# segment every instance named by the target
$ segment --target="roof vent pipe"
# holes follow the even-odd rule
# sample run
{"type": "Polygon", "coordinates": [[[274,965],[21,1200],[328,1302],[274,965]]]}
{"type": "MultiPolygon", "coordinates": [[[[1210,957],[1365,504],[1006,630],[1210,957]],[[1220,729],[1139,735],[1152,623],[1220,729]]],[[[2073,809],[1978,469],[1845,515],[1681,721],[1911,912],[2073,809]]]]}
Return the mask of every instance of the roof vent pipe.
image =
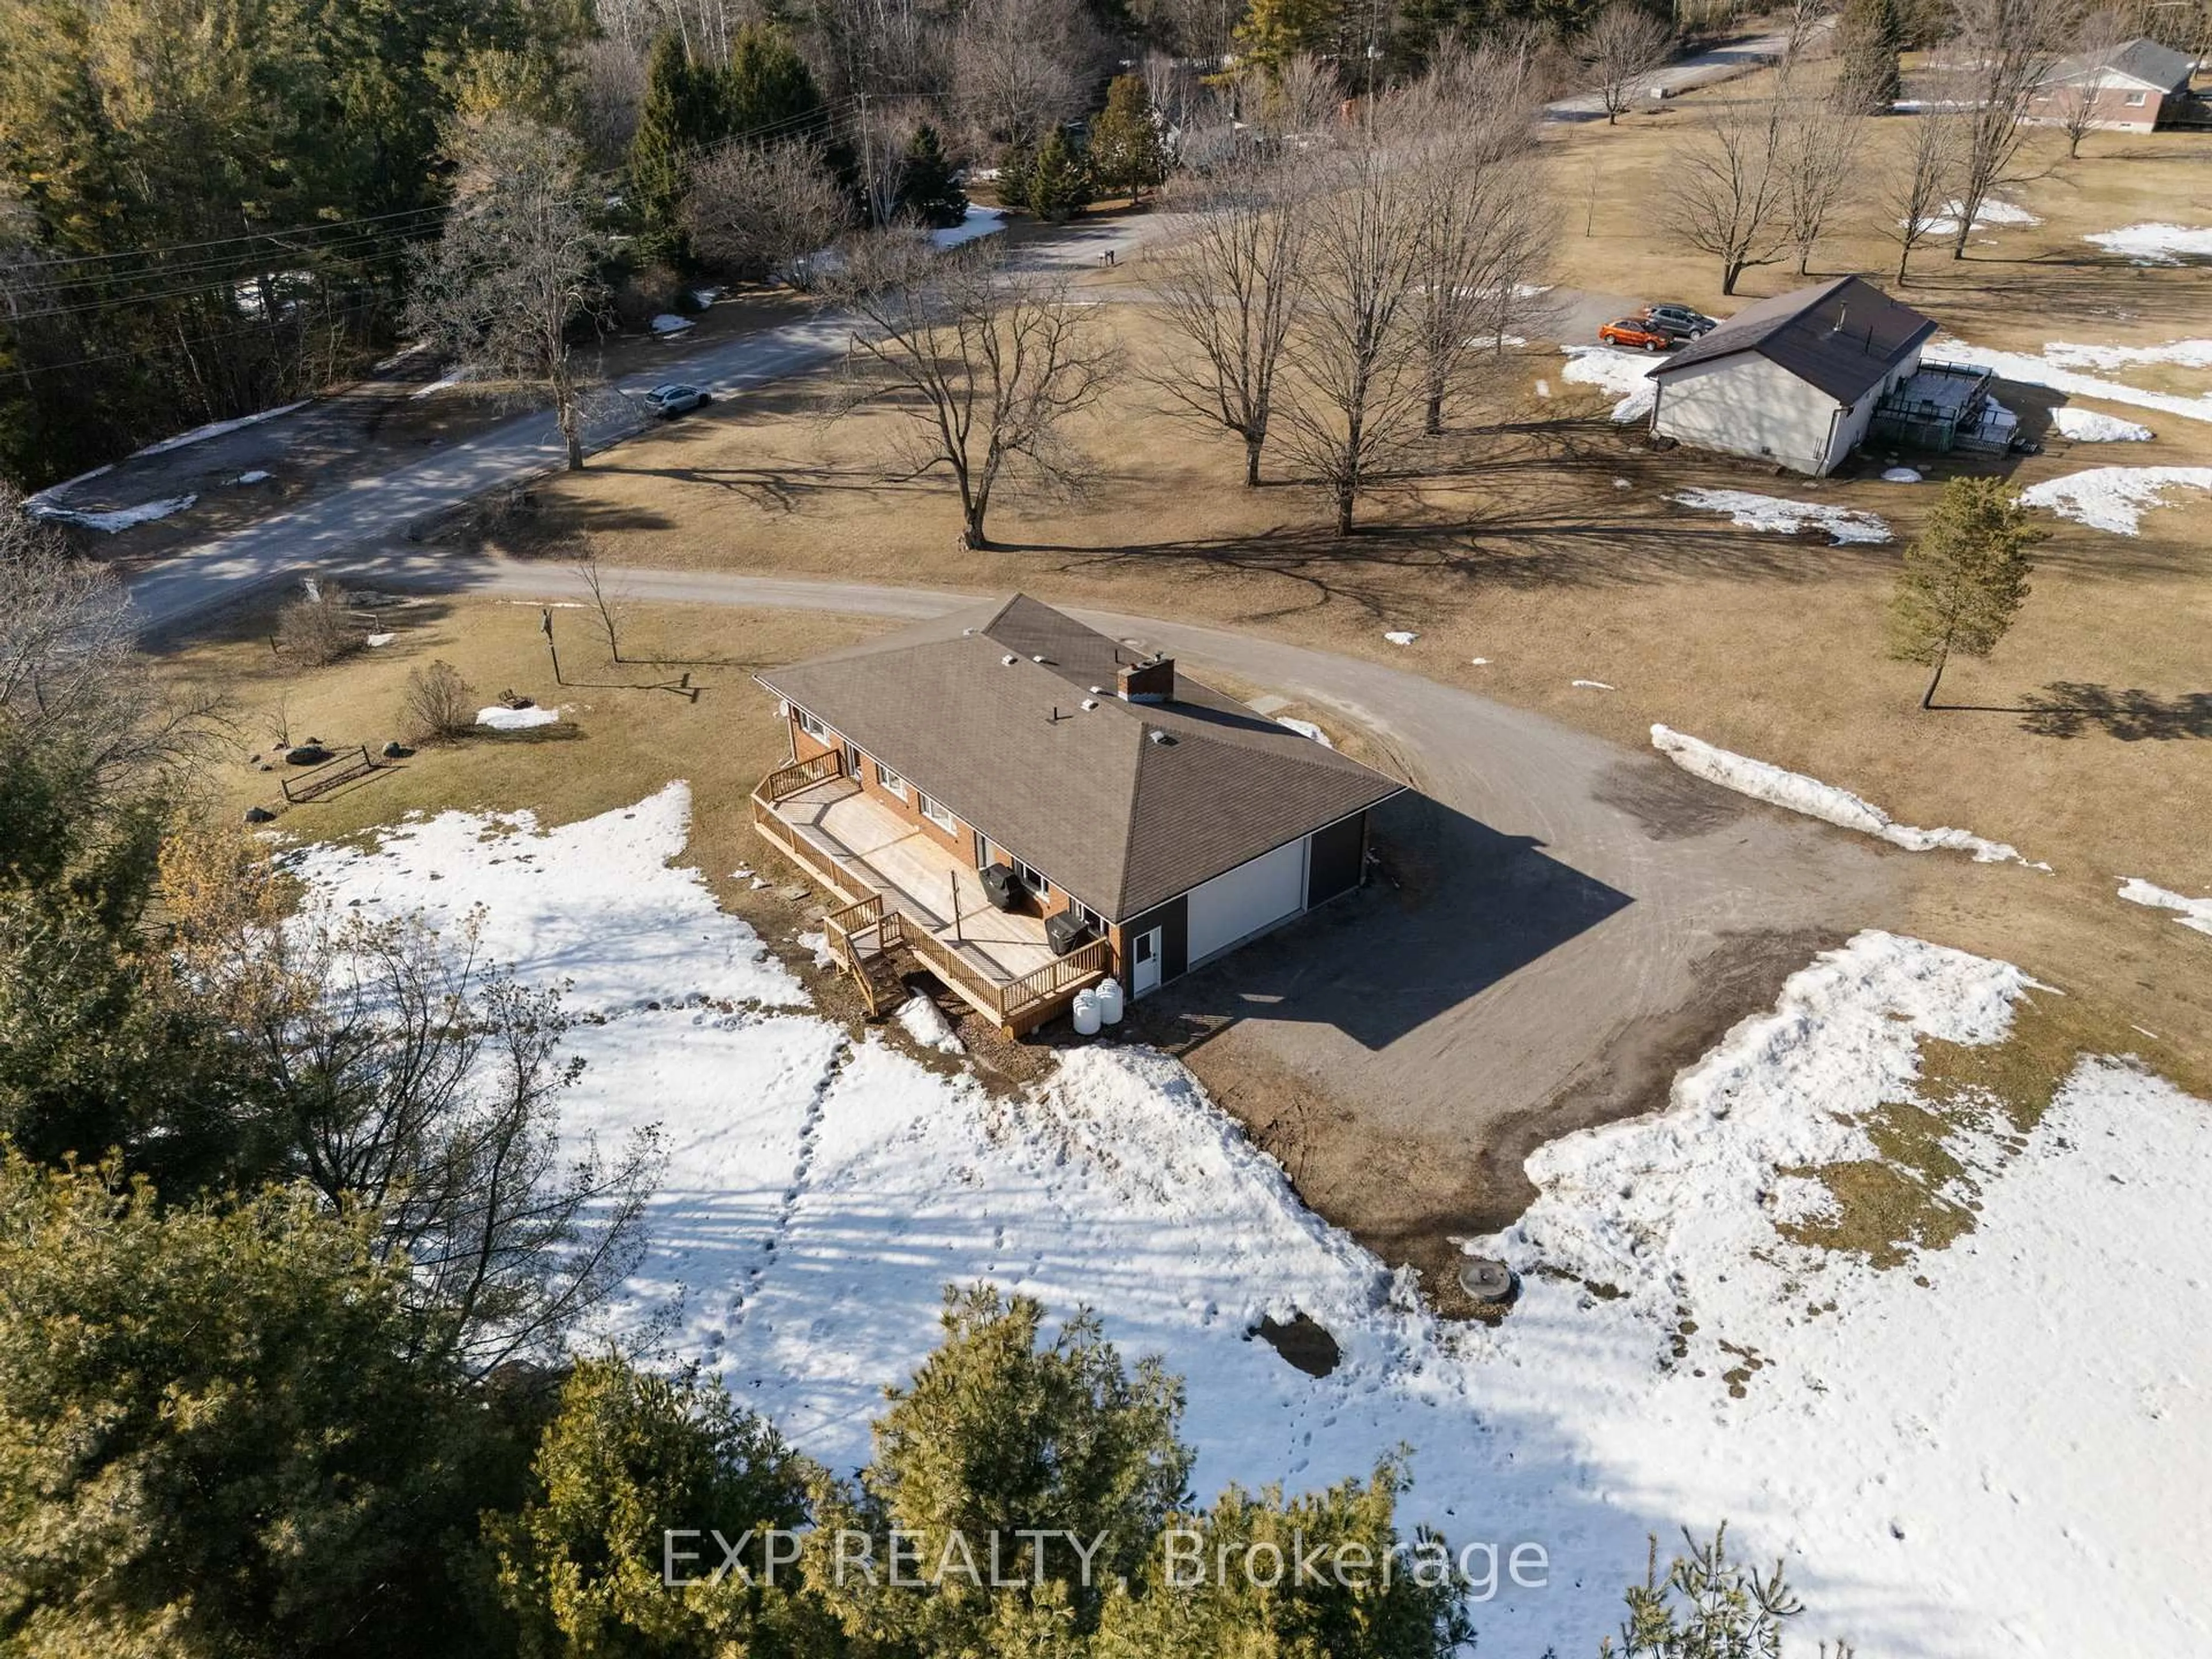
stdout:
{"type": "Polygon", "coordinates": [[[1020,659],[1015,655],[1009,653],[1002,657],[1002,665],[1016,665],[1020,659]]]}

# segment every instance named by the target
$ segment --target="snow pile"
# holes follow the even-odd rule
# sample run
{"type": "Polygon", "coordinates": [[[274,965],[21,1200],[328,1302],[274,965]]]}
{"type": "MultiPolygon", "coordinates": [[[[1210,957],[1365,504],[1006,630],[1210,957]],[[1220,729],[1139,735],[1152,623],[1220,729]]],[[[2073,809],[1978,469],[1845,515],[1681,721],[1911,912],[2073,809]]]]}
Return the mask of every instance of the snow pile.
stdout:
{"type": "Polygon", "coordinates": [[[478,378],[478,370],[473,366],[462,366],[453,369],[440,378],[424,385],[410,394],[411,398],[428,398],[447,389],[468,383],[478,378]]]}
{"type": "Polygon", "coordinates": [[[1734,525],[1761,532],[1795,533],[1808,526],[1817,526],[1830,536],[1832,544],[1887,543],[1893,537],[1889,527],[1881,518],[1870,513],[1830,505],[1801,502],[1750,492],[1721,489],[1693,488],[1676,493],[1668,499],[1692,508],[1729,514],[1734,525]]]}
{"type": "MultiPolygon", "coordinates": [[[[2027,861],[2014,848],[1952,828],[1928,830],[1895,823],[1883,810],[1853,793],[1804,775],[1717,747],[1659,723],[1651,727],[1652,744],[1687,772],[1757,799],[1875,837],[1911,851],[1944,849],[1968,852],[1977,862],[2027,861]]],[[[2037,863],[2029,867],[2048,870],[2049,866],[2037,863]]]]}
{"type": "Polygon", "coordinates": [[[236,418],[211,422],[144,447],[133,453],[135,457],[146,457],[167,453],[288,415],[307,406],[310,399],[302,399],[291,404],[236,418]]]}
{"type": "Polygon", "coordinates": [[[373,648],[382,647],[392,642],[396,635],[389,631],[368,634],[363,642],[365,646],[373,648]]]}
{"type": "Polygon", "coordinates": [[[1884,470],[1881,475],[1881,481],[1887,483],[1910,484],[1923,482],[1923,476],[1917,470],[1905,466],[1894,466],[1884,470]]]}
{"type": "Polygon", "coordinates": [[[1647,378],[1661,360],[1650,354],[1633,354],[1607,346],[1570,345],[1564,349],[1568,359],[1561,377],[1570,383],[1592,386],[1619,398],[1610,415],[1613,421],[1624,423],[1649,416],[1656,404],[1656,387],[1647,378]]]}
{"type": "Polygon", "coordinates": [[[2124,900],[2143,906],[2179,912],[2181,925],[2207,933],[2212,933],[2212,896],[2191,898],[2154,884],[2140,878],[2129,878],[2121,886],[2118,895],[2124,900]]]}
{"type": "Polygon", "coordinates": [[[112,535],[144,523],[157,521],[193,507],[198,495],[189,493],[115,509],[103,510],[72,508],[33,497],[25,504],[28,515],[46,521],[64,523],[112,535]]]}
{"type": "Polygon", "coordinates": [[[1610,684],[1586,678],[1577,678],[1571,680],[1570,684],[1572,688],[1611,691],[1618,689],[1610,684]]]}
{"type": "Polygon", "coordinates": [[[1005,228],[1005,212],[1001,210],[969,204],[962,223],[956,227],[933,229],[929,233],[932,244],[939,250],[948,250],[980,239],[1001,233],[1005,228]]]}
{"type": "Polygon", "coordinates": [[[1412,645],[1419,637],[1418,633],[1411,630],[1399,629],[1386,631],[1383,635],[1387,641],[1401,647],[1412,645]]]}
{"type": "Polygon", "coordinates": [[[915,995],[899,1008],[896,1017],[903,1031],[919,1046],[953,1055],[964,1053],[964,1047],[950,1022],[934,1001],[927,996],[915,995]]]}
{"type": "Polygon", "coordinates": [[[2212,489],[2212,467],[2101,467],[2070,474],[2032,486],[2020,493],[2022,504],[2048,507],[2063,517],[2113,534],[2138,535],[2142,514],[2166,504],[2164,492],[2174,489],[2212,489]]]}
{"type": "Polygon", "coordinates": [[[2086,236],[2082,240],[2143,265],[2178,265],[2192,258],[2212,258],[2212,229],[2186,228],[2166,222],[2145,222],[2086,236]]]}
{"type": "Polygon", "coordinates": [[[671,313],[659,314],[651,319],[650,327],[653,333],[660,337],[671,337],[689,332],[696,325],[692,319],[679,314],[671,313]]]}
{"type": "Polygon", "coordinates": [[[500,704],[480,709],[476,722],[479,726],[499,731],[514,731],[547,726],[559,722],[559,710],[538,706],[513,708],[500,704]]]}
{"type": "Polygon", "coordinates": [[[2198,421],[2212,421],[2212,399],[2149,392],[2065,368],[2039,356],[1973,346],[1954,339],[1939,337],[1929,349],[1941,361],[1990,370],[2004,379],[2025,385],[2039,386],[2077,398],[2132,405],[2198,421]]]}
{"type": "Polygon", "coordinates": [[[1290,717],[1278,716],[1275,723],[1328,748],[1334,748],[1333,744],[1324,731],[1314,723],[1290,717]]]}
{"type": "Polygon", "coordinates": [[[2111,369],[2134,365],[2168,364],[2193,368],[2212,368],[2212,339],[2190,338],[2149,346],[2093,345],[2057,342],[2045,343],[2042,355],[2045,361],[2063,368],[2111,369]]]}
{"type": "Polygon", "coordinates": [[[244,471],[236,476],[232,481],[234,485],[246,486],[254,485],[268,481],[272,475],[267,470],[255,469],[244,471]]]}
{"type": "Polygon", "coordinates": [[[934,1345],[942,1286],[983,1279],[1039,1297],[1057,1316],[1088,1304],[1125,1355],[1154,1354],[1187,1382],[1195,1492],[1280,1480],[1301,1490],[1356,1473],[1405,1444],[1418,1480],[1401,1519],[1441,1526],[1456,1545],[1540,1543],[1549,1559],[1546,1589],[1499,1588],[1474,1609],[1486,1653],[1589,1653],[1619,1620],[1620,1585],[1642,1570],[1644,1536],[1727,1519],[1747,1558],[1782,1557],[1820,1634],[1918,1659],[1982,1659],[1995,1628],[2024,1652],[2197,1653],[2212,1635],[2200,1600],[2182,1593],[2211,1544],[2212,1441],[2194,1431],[2212,1327],[2185,1316],[2212,1265],[2198,1198],[2212,1176],[2212,1124],[2203,1104],[2120,1065],[2086,1062],[2026,1133],[1988,1133],[1969,1109],[1943,1120],[1972,1230],[1889,1271],[1790,1236],[1790,1221],[1822,1213],[1827,1167],[1877,1155],[1869,1127],[1887,1103],[1915,1099],[1920,1039],[1981,1044],[2002,1038],[2026,979],[2007,965],[1876,933],[1820,958],[1678,1082],[1665,1113],[1555,1142],[1530,1164],[1540,1195],[1516,1227],[1471,1245],[1522,1270],[1522,1298],[1501,1328],[1441,1328],[1418,1310],[1402,1279],[1303,1208],[1284,1176],[1169,1058],[1101,1044],[1068,1054],[1043,1086],[1008,1103],[817,1018],[702,1007],[681,994],[706,970],[638,951],[702,934],[751,961],[750,931],[715,911],[695,874],[665,867],[685,835],[680,786],[633,809],[537,836],[526,819],[449,815],[403,832],[376,854],[317,848],[303,870],[332,903],[409,908],[429,866],[453,916],[483,904],[488,946],[541,983],[580,977],[615,1014],[570,1033],[585,1073],[564,1106],[574,1133],[662,1124],[671,1156],[625,1317],[674,1309],[672,1357],[702,1360],[813,1456],[844,1469],[869,1455],[868,1416],[934,1345]],[[1344,1353],[1331,1376],[1308,1379],[1249,1335],[1257,1318],[1299,1310],[1328,1328],[1344,1353]],[[564,948],[540,948],[535,930],[557,920],[564,948]]]}
{"type": "Polygon", "coordinates": [[[2147,441],[2155,435],[2150,428],[2097,411],[2068,406],[2057,409],[2053,414],[2053,425],[2061,436],[2077,441],[2147,441]]]}
{"type": "MultiPolygon", "coordinates": [[[[2041,219],[2015,204],[1990,198],[1978,204],[1972,221],[1976,229],[1996,226],[2016,227],[2042,223],[2041,219]]],[[[1922,220],[1920,228],[1922,234],[1938,236],[1955,234],[1964,214],[1964,204],[1957,199],[1946,203],[1940,214],[1922,220]]],[[[1900,219],[1900,228],[1907,222],[1900,219]]]]}

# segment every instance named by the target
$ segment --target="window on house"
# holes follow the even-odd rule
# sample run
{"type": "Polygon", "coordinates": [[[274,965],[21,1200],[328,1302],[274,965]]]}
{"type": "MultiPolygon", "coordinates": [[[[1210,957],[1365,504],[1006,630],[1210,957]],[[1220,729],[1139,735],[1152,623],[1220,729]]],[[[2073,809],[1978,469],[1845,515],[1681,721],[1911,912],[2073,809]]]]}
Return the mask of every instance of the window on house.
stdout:
{"type": "Polygon", "coordinates": [[[902,777],[877,762],[874,768],[878,784],[886,791],[899,799],[905,799],[908,794],[908,786],[902,777]]]}
{"type": "Polygon", "coordinates": [[[927,794],[920,794],[916,799],[921,816],[948,834],[956,831],[956,820],[951,813],[927,794]]]}
{"type": "Polygon", "coordinates": [[[2126,94],[2125,102],[2128,106],[2136,107],[2143,106],[2147,101],[2147,94],[2142,92],[2133,92],[2126,94]]]}
{"type": "Polygon", "coordinates": [[[828,742],[830,738],[830,730],[825,724],[805,711],[793,707],[793,714],[799,728],[817,741],[828,742]]]}
{"type": "Polygon", "coordinates": [[[1039,872],[1016,858],[1013,861],[1013,868],[1018,878],[1034,895],[1040,898],[1048,897],[1053,890],[1050,883],[1039,872]]]}
{"type": "Polygon", "coordinates": [[[1103,933],[1105,927],[1103,918],[1092,909],[1080,902],[1071,901],[1070,908],[1079,921],[1090,928],[1103,933]]]}

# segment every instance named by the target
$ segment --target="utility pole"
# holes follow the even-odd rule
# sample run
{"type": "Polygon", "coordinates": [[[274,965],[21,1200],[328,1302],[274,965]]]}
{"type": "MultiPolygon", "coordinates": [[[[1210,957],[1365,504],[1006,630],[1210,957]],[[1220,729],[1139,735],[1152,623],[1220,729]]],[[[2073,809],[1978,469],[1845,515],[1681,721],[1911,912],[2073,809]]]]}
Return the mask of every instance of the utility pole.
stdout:
{"type": "Polygon", "coordinates": [[[550,606],[541,609],[541,630],[545,638],[551,662],[553,674],[556,685],[563,684],[554,635],[552,613],[550,606]]]}

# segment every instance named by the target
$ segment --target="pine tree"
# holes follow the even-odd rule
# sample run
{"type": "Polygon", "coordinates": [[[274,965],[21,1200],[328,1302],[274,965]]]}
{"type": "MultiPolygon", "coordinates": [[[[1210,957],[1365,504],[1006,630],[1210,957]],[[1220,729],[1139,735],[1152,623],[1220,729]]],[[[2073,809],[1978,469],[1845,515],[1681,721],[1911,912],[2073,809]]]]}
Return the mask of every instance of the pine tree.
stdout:
{"type": "Polygon", "coordinates": [[[2009,628],[2030,592],[2031,549],[2048,538],[1999,478],[1960,477],[1948,483],[1921,533],[1906,550],[1891,609],[1892,653],[1898,659],[1933,667],[1933,674],[1919,706],[1930,708],[1945,666],[1953,653],[1985,659],[2009,628]]]}
{"type": "Polygon", "coordinates": [[[1836,97],[1856,112],[1886,112],[1902,94],[1898,57],[1905,44],[1905,32],[1899,0],[1846,0],[1838,27],[1840,65],[1836,87],[1836,97]]]}
{"type": "Polygon", "coordinates": [[[681,38],[670,32],[656,39],[648,62],[647,83],[629,153],[632,199],[640,226],[637,251],[645,260],[679,266],[688,261],[689,249],[681,212],[696,151],[725,132],[722,89],[713,73],[693,64],[681,38]]]}
{"type": "Polygon", "coordinates": [[[1236,47],[1241,60],[1273,77],[1292,58],[1302,53],[1327,52],[1335,46],[1346,24],[1346,0],[1250,0],[1245,18],[1235,31],[1236,47]]]}
{"type": "Polygon", "coordinates": [[[1061,131],[1054,130],[1038,149],[1027,173],[1024,204],[1036,216],[1049,222],[1061,222],[1083,209],[1093,198],[1087,161],[1061,131]]]}
{"type": "Polygon", "coordinates": [[[1127,195],[1133,204],[1146,190],[1163,184],[1167,174],[1167,159],[1148,91],[1140,76],[1123,75],[1111,82],[1105,108],[1092,124],[1090,157],[1093,177],[1108,195],[1127,195]]]}
{"type": "Polygon", "coordinates": [[[945,154],[940,135],[933,125],[925,123],[916,127],[906,147],[898,199],[901,210],[917,224],[939,228],[956,227],[964,220],[969,203],[945,154]]]}
{"type": "Polygon", "coordinates": [[[789,1590],[798,1577],[791,1556],[779,1556],[784,1590],[769,1585],[768,1531],[795,1528],[805,1519],[805,1466],[764,1420],[734,1407],[719,1383],[689,1372],[672,1380],[639,1372],[620,1358],[582,1362],[570,1374],[532,1464],[532,1494],[516,1514],[487,1516],[484,1536],[496,1559],[500,1600],[520,1629],[523,1652],[690,1656],[715,1652],[792,1650],[780,1641],[759,1641],[767,1627],[789,1627],[796,1613],[789,1590]],[[718,1533],[732,1546],[752,1534],[739,1557],[746,1572],[727,1569],[712,1539],[718,1533]]]}
{"type": "Polygon", "coordinates": [[[821,92],[809,67],[784,30],[772,23],[755,22],[742,27],[732,42],[729,64],[722,73],[717,130],[708,138],[732,136],[758,142],[783,141],[822,137],[828,125],[821,92]]]}

